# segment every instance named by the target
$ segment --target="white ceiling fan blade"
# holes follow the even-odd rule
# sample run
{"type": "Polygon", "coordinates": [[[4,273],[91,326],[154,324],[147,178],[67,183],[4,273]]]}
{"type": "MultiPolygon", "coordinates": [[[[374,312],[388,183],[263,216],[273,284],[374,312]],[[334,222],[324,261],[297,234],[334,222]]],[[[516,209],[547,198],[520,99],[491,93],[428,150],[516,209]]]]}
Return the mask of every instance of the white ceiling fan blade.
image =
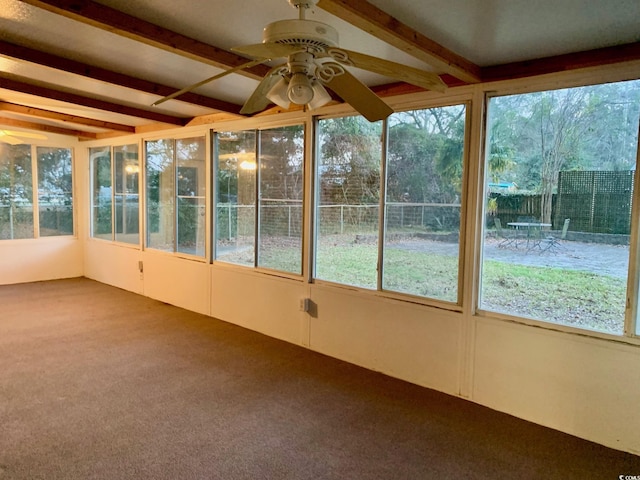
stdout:
{"type": "Polygon", "coordinates": [[[18,145],[24,143],[23,141],[18,138],[5,134],[2,132],[0,132],[0,143],[4,143],[12,145],[18,145]]]}
{"type": "Polygon", "coordinates": [[[10,136],[27,138],[36,139],[40,139],[44,140],[48,138],[46,135],[38,133],[27,132],[8,130],[0,130],[0,135],[6,135],[10,136]]]}
{"type": "Polygon", "coordinates": [[[329,81],[323,83],[332,90],[368,120],[372,122],[385,119],[394,112],[392,109],[364,84],[349,72],[345,71],[344,73],[335,76],[329,81]]]}
{"type": "Polygon", "coordinates": [[[279,72],[282,70],[283,66],[281,64],[280,66],[274,67],[263,79],[243,106],[240,112],[242,114],[252,114],[264,110],[271,102],[266,96],[271,89],[282,77],[279,72]]]}
{"type": "Polygon", "coordinates": [[[430,90],[434,90],[442,93],[446,90],[447,86],[437,74],[383,59],[352,51],[339,48],[332,48],[327,52],[337,61],[347,65],[351,64],[355,67],[407,82],[408,83],[430,90]]]}
{"type": "Polygon", "coordinates": [[[302,47],[294,45],[268,42],[269,43],[264,43],[235,47],[231,48],[231,51],[255,58],[272,59],[289,56],[291,54],[306,50],[302,47]]]}
{"type": "Polygon", "coordinates": [[[46,140],[48,137],[42,134],[36,133],[25,132],[9,130],[0,130],[0,142],[5,143],[12,145],[17,145],[25,143],[24,139],[35,139],[46,140]]]}
{"type": "Polygon", "coordinates": [[[265,62],[270,60],[269,58],[263,59],[254,60],[230,69],[189,86],[186,87],[160,99],[152,104],[152,106],[157,106],[167,101],[177,97],[192,90],[212,81],[216,80],[230,74],[265,62]]]}

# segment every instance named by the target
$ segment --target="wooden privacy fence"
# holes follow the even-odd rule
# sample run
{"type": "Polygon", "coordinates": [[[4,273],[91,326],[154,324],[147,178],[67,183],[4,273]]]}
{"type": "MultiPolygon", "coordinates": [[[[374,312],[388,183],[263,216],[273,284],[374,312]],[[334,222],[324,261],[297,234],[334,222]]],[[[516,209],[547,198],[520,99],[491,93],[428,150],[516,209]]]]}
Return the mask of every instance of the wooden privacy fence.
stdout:
{"type": "MultiPolygon", "coordinates": [[[[496,199],[497,205],[497,210],[495,214],[502,222],[505,225],[510,222],[515,222],[524,217],[539,219],[541,218],[541,196],[538,194],[503,194],[497,193],[490,196],[496,199]]],[[[555,204],[556,197],[554,194],[552,204],[552,212],[555,204]]],[[[493,226],[493,220],[490,220],[488,225],[493,226]]]]}

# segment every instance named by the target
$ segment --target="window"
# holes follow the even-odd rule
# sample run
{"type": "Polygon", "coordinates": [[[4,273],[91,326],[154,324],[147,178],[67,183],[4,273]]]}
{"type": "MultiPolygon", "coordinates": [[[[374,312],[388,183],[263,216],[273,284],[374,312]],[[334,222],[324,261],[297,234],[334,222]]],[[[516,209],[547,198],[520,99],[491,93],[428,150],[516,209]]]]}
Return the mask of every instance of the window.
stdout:
{"type": "Polygon", "coordinates": [[[39,232],[40,236],[50,236],[73,235],[73,212],[72,169],[71,151],[69,149],[37,147],[38,182],[39,232]]]}
{"type": "Polygon", "coordinates": [[[95,238],[110,240],[137,245],[139,244],[139,171],[138,144],[124,146],[91,148],[89,153],[92,173],[92,226],[91,235],[95,238]]]}
{"type": "Polygon", "coordinates": [[[138,245],[139,241],[139,173],[138,144],[133,145],[113,147],[114,160],[114,217],[115,229],[114,236],[116,241],[138,245]]]}
{"type": "Polygon", "coordinates": [[[205,226],[206,204],[206,158],[205,137],[176,140],[176,163],[177,227],[177,251],[203,257],[205,254],[205,226]]]}
{"type": "Polygon", "coordinates": [[[371,123],[359,116],[320,120],[317,129],[316,233],[315,278],[376,290],[377,282],[376,270],[378,251],[379,216],[382,154],[382,122],[371,123]]]}
{"type": "Polygon", "coordinates": [[[388,119],[387,179],[385,209],[385,227],[382,285],[383,289],[451,302],[458,302],[458,293],[461,205],[463,177],[463,158],[466,108],[463,104],[394,114],[388,119]]]}
{"type": "Polygon", "coordinates": [[[487,151],[484,205],[486,216],[483,243],[480,297],[479,307],[485,310],[613,334],[622,334],[624,330],[629,266],[629,240],[636,160],[640,98],[640,80],[491,98],[488,105],[487,151]]]}
{"type": "Polygon", "coordinates": [[[0,143],[0,239],[11,239],[34,238],[33,192],[31,156],[31,147],[27,145],[13,145],[0,143]]]}
{"type": "Polygon", "coordinates": [[[394,113],[386,122],[370,123],[360,117],[350,117],[320,120],[318,124],[317,162],[315,278],[359,287],[396,292],[451,302],[458,302],[459,243],[463,176],[463,158],[466,109],[463,105],[394,113]],[[383,130],[386,130],[386,147],[381,140],[383,130]],[[382,224],[380,216],[381,195],[383,199],[382,224]]]}
{"type": "Polygon", "coordinates": [[[255,172],[257,167],[256,148],[256,131],[243,131],[241,132],[221,132],[216,135],[217,190],[216,209],[216,259],[241,265],[254,266],[255,262],[255,225],[256,177],[255,172]]]}
{"type": "Polygon", "coordinates": [[[37,147],[25,144],[15,145],[0,143],[0,239],[18,239],[50,236],[73,235],[72,155],[70,149],[37,147]]]}
{"type": "MultiPolygon", "coordinates": [[[[633,284],[628,301],[627,306],[632,313],[630,313],[629,324],[629,332],[633,335],[640,337],[640,272],[636,269],[634,273],[633,284]],[[635,327],[635,333],[633,330],[635,327]]],[[[631,257],[635,260],[634,264],[638,265],[638,249],[639,247],[638,242],[635,242],[635,255],[631,257]]],[[[639,226],[637,222],[634,228],[637,230],[639,226]]],[[[636,177],[636,185],[637,183],[637,175],[636,177]]]]}
{"type": "Polygon", "coordinates": [[[302,274],[302,240],[304,176],[304,127],[299,125],[257,131],[221,132],[216,135],[217,193],[216,212],[216,260],[248,266],[257,266],[297,274],[302,274]]]}
{"type": "Polygon", "coordinates": [[[259,219],[258,266],[300,274],[302,273],[302,234],[303,212],[302,206],[304,186],[304,130],[299,126],[269,129],[260,131],[259,180],[259,219]]]}
{"type": "Polygon", "coordinates": [[[166,139],[146,142],[147,232],[147,247],[172,252],[178,252],[203,257],[205,253],[206,185],[206,155],[205,136],[183,139],[166,139]]]}

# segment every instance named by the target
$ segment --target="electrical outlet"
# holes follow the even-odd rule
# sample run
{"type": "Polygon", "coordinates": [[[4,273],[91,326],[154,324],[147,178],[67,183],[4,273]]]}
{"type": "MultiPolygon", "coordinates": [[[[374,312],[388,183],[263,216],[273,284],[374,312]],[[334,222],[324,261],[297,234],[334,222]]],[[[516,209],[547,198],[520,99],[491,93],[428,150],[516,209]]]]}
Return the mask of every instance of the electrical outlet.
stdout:
{"type": "Polygon", "coordinates": [[[309,298],[302,298],[301,300],[300,298],[299,309],[302,312],[309,312],[311,301],[309,298]]]}

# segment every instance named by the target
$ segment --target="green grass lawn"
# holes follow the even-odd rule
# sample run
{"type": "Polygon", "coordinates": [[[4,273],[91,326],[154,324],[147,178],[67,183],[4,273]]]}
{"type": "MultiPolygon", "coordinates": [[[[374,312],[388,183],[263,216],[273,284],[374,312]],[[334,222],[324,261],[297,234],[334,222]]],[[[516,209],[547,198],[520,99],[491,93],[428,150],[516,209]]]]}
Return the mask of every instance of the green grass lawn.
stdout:
{"type": "MultiPolygon", "coordinates": [[[[484,260],[480,292],[480,309],[618,334],[622,333],[626,298],[626,280],[619,278],[570,269],[523,265],[492,260],[484,260]]],[[[456,303],[458,296],[458,260],[456,256],[396,248],[389,248],[385,251],[383,285],[384,290],[409,294],[456,303]]],[[[337,241],[326,241],[320,244],[316,265],[316,278],[369,289],[376,289],[378,249],[375,243],[348,243],[337,241]]],[[[301,264],[299,247],[274,243],[262,250],[260,257],[261,266],[300,274],[301,264]]],[[[231,254],[227,260],[242,263],[231,254]]]]}
{"type": "Polygon", "coordinates": [[[626,283],[623,279],[581,271],[557,268],[525,266],[494,261],[485,261],[482,279],[481,298],[481,305],[483,309],[496,311],[586,328],[613,333],[622,333],[626,298],[626,283]]]}
{"type": "MultiPolygon", "coordinates": [[[[575,270],[530,266],[488,260],[484,262],[481,286],[481,309],[613,333],[621,333],[623,328],[626,293],[626,282],[622,279],[575,270]]],[[[398,249],[389,249],[385,252],[383,289],[455,302],[457,298],[458,258],[451,256],[398,249]]],[[[376,289],[377,246],[373,245],[332,245],[321,247],[317,262],[317,278],[368,288],[376,289]]]]}

